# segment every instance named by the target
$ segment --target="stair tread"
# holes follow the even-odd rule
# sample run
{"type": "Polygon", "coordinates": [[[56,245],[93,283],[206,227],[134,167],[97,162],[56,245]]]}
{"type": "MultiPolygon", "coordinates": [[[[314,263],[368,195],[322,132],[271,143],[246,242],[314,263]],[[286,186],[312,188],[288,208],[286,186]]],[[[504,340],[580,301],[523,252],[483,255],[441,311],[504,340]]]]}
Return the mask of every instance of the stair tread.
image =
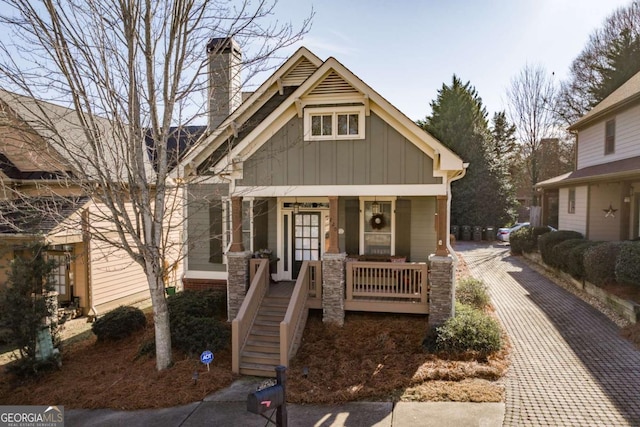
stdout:
{"type": "Polygon", "coordinates": [[[265,341],[248,339],[246,343],[246,345],[258,346],[267,347],[275,347],[279,348],[279,343],[271,341],[265,341]]]}
{"type": "Polygon", "coordinates": [[[241,355],[241,361],[243,357],[258,357],[268,359],[278,359],[279,361],[279,357],[274,356],[274,353],[268,353],[253,351],[243,351],[241,355]]]}
{"type": "Polygon", "coordinates": [[[250,333],[249,334],[249,338],[250,340],[252,336],[275,336],[279,337],[280,335],[279,331],[267,330],[257,329],[259,330],[252,329],[250,333]]]}

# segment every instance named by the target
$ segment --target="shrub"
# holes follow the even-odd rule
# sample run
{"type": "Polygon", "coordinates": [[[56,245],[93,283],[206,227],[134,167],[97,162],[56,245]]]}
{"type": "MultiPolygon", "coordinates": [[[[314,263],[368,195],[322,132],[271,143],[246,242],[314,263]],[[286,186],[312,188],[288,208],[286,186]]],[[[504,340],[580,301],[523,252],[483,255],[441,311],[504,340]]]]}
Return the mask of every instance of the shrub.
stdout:
{"type": "MultiPolygon", "coordinates": [[[[189,354],[198,354],[205,350],[218,351],[228,346],[230,339],[229,326],[217,319],[226,319],[226,294],[212,291],[185,291],[167,298],[168,309],[170,314],[170,327],[173,347],[189,354]]],[[[145,347],[140,349],[139,354],[141,355],[149,352],[154,343],[147,343],[145,347]]]]}
{"type": "Polygon", "coordinates": [[[621,284],[628,284],[638,286],[640,286],[640,242],[631,242],[621,246],[620,250],[615,263],[615,273],[616,281],[621,284]]]}
{"type": "Polygon", "coordinates": [[[448,320],[440,327],[436,328],[435,348],[439,351],[447,352],[453,354],[460,354],[468,352],[474,352],[480,357],[485,358],[492,353],[498,351],[502,348],[501,331],[500,326],[496,320],[483,312],[470,306],[460,304],[456,304],[456,315],[448,320]]]}
{"type": "Polygon", "coordinates": [[[58,366],[59,361],[57,349],[54,349],[53,353],[47,360],[38,360],[37,355],[37,337],[44,332],[43,328],[48,329],[54,348],[59,346],[59,328],[56,309],[57,303],[55,294],[48,294],[54,289],[51,279],[51,274],[56,266],[55,261],[46,259],[47,246],[38,243],[25,247],[23,251],[18,251],[16,257],[11,261],[10,269],[7,273],[7,285],[0,290],[0,316],[3,329],[4,340],[11,342],[18,349],[18,360],[10,366],[10,371],[20,377],[36,375],[51,367],[58,366]]]}
{"type": "Polygon", "coordinates": [[[526,253],[533,252],[537,249],[537,244],[539,236],[549,233],[550,229],[546,227],[523,227],[510,234],[510,239],[511,253],[518,256],[524,252],[526,253]]]}
{"type": "Polygon", "coordinates": [[[567,272],[574,277],[578,279],[585,279],[584,256],[585,251],[589,248],[600,244],[601,242],[587,240],[583,240],[579,245],[573,247],[568,254],[566,262],[567,266],[567,272]]]}
{"type": "Polygon", "coordinates": [[[229,345],[230,332],[227,324],[210,317],[199,317],[185,316],[181,317],[171,318],[171,327],[172,345],[176,348],[181,350],[191,355],[200,353],[205,350],[209,350],[215,352],[225,348],[229,345]]]}
{"type": "Polygon", "coordinates": [[[538,240],[538,247],[543,261],[548,265],[558,267],[554,259],[552,249],[558,244],[566,240],[573,239],[580,239],[584,236],[579,232],[567,230],[561,230],[556,232],[547,233],[541,236],[538,240]]]}
{"type": "Polygon", "coordinates": [[[487,287],[482,281],[472,278],[464,278],[457,282],[456,291],[456,300],[463,304],[472,306],[479,309],[482,309],[489,305],[490,300],[487,287]]]}
{"type": "Polygon", "coordinates": [[[631,243],[627,242],[604,242],[594,246],[590,247],[585,251],[583,260],[585,273],[585,279],[597,286],[601,286],[606,284],[615,282],[615,269],[617,256],[623,245],[631,243]]]}
{"type": "Polygon", "coordinates": [[[572,239],[565,240],[559,243],[551,249],[553,266],[562,270],[562,271],[569,272],[570,253],[577,246],[585,242],[584,238],[578,238],[572,239]]]}
{"type": "Polygon", "coordinates": [[[104,315],[93,323],[92,328],[93,333],[97,336],[98,341],[113,340],[118,340],[126,337],[132,334],[132,333],[145,327],[146,323],[146,318],[143,312],[138,308],[126,306],[121,306],[104,315]]]}
{"type": "Polygon", "coordinates": [[[213,317],[221,319],[226,318],[226,294],[212,291],[184,291],[167,298],[167,304],[171,319],[178,317],[213,317]]]}

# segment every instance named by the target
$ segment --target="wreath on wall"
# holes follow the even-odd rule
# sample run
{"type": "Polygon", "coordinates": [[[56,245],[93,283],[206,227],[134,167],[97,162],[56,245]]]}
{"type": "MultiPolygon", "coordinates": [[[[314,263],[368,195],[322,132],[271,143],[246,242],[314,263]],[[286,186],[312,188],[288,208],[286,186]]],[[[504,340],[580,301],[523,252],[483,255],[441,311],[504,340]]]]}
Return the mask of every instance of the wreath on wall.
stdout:
{"type": "Polygon", "coordinates": [[[372,216],[370,220],[370,224],[371,228],[375,230],[379,230],[385,228],[386,224],[386,220],[384,216],[384,214],[380,213],[372,216]]]}

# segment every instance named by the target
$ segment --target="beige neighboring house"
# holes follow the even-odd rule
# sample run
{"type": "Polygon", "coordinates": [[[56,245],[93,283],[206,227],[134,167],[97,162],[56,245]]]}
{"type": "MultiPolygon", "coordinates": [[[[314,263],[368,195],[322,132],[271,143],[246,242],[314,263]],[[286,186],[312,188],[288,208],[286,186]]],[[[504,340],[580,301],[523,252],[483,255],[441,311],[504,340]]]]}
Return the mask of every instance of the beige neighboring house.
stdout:
{"type": "Polygon", "coordinates": [[[298,329],[309,308],[322,309],[327,322],[343,323],[345,310],[428,314],[431,325],[441,322],[452,314],[453,259],[449,251],[450,183],[464,175],[465,165],[453,152],[413,122],[335,58],[323,60],[304,47],[299,49],[253,93],[241,98],[239,79],[242,55],[236,42],[228,39],[212,39],[208,45],[211,81],[209,130],[197,146],[188,153],[176,169],[174,178],[186,182],[190,201],[187,205],[185,287],[226,286],[230,322],[234,324],[234,371],[249,374],[272,375],[271,365],[287,362],[292,354],[264,343],[272,338],[287,350],[291,339],[276,320],[266,321],[265,331],[252,323],[260,309],[269,313],[269,280],[285,288],[288,282],[301,290],[285,292],[283,307],[290,309],[298,329]]]}
{"type": "MultiPolygon", "coordinates": [[[[115,248],[96,236],[101,233],[115,233],[114,224],[108,220],[107,210],[101,203],[84,194],[74,175],[74,168],[47,142],[48,138],[68,138],[79,147],[83,146],[83,133],[74,110],[0,90],[0,286],[4,286],[10,262],[26,244],[36,241],[48,243],[51,247],[48,256],[59,262],[53,277],[60,305],[64,307],[77,308],[83,314],[100,315],[118,306],[139,302],[150,298],[146,276],[141,268],[123,249],[115,248]],[[45,121],[53,127],[43,125],[45,121]]],[[[167,277],[168,285],[178,286],[181,273],[178,263],[176,268],[167,277]]],[[[98,119],[107,130],[110,124],[104,119],[98,119]]],[[[179,258],[179,251],[175,251],[173,262],[179,258]]],[[[177,232],[173,237],[176,243],[179,237],[177,232]]]]}
{"type": "MultiPolygon", "coordinates": [[[[572,172],[541,182],[536,186],[544,192],[543,202],[558,197],[558,229],[580,231],[587,239],[611,241],[640,238],[640,73],[637,73],[570,127],[569,130],[577,134],[576,159],[576,169],[572,172]]],[[[543,211],[549,215],[555,213],[548,208],[543,211]]]]}

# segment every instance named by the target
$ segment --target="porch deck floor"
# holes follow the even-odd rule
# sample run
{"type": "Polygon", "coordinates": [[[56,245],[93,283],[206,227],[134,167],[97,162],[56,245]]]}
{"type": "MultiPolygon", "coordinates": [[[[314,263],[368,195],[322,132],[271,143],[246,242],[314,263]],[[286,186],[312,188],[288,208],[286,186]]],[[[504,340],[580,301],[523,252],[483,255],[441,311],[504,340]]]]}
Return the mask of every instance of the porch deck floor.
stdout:
{"type": "Polygon", "coordinates": [[[294,281],[282,281],[278,282],[273,282],[269,284],[268,296],[281,297],[291,297],[295,283],[294,281]]]}

